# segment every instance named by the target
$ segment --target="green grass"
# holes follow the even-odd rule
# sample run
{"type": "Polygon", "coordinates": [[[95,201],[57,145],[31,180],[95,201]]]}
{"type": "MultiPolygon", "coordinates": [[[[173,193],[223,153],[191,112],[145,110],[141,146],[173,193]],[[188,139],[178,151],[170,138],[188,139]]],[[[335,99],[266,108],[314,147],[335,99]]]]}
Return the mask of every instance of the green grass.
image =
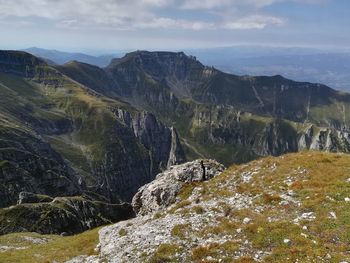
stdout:
{"type": "Polygon", "coordinates": [[[156,252],[147,260],[147,263],[157,263],[178,262],[178,261],[174,259],[175,254],[181,250],[181,249],[178,245],[174,244],[161,244],[158,248],[156,252]]]}
{"type": "Polygon", "coordinates": [[[82,150],[83,146],[79,147],[75,145],[73,141],[69,141],[69,136],[68,138],[62,137],[56,136],[58,137],[50,136],[52,137],[48,137],[48,139],[52,147],[58,152],[65,158],[70,161],[73,165],[75,167],[79,170],[86,173],[87,174],[91,173],[91,170],[88,158],[82,150]]]}
{"type": "Polygon", "coordinates": [[[0,246],[25,247],[25,249],[17,250],[11,250],[4,252],[0,252],[0,262],[13,263],[35,263],[64,262],[76,256],[83,255],[93,255],[97,253],[94,250],[98,242],[98,232],[99,228],[91,230],[75,236],[63,237],[52,235],[41,235],[33,233],[22,233],[0,236],[0,246]],[[25,239],[25,237],[44,238],[48,240],[48,242],[44,244],[33,244],[25,239]]]}

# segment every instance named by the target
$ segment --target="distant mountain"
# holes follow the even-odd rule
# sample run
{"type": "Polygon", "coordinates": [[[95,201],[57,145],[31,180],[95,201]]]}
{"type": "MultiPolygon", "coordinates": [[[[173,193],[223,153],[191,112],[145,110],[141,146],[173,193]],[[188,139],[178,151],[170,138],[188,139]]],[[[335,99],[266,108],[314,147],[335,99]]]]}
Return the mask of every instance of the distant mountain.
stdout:
{"type": "Polygon", "coordinates": [[[348,132],[350,125],[350,94],[339,92],[324,85],[293,81],[278,75],[270,77],[261,77],[239,76],[225,73],[214,68],[205,66],[192,56],[188,56],[183,53],[136,51],[128,54],[122,58],[113,60],[111,64],[103,70],[78,62],[65,64],[56,68],[80,83],[109,97],[121,98],[137,108],[144,109],[151,112],[168,125],[175,126],[189,157],[207,157],[214,158],[223,163],[243,162],[265,155],[275,155],[307,149],[350,152],[350,137],[348,132]]]}
{"type": "Polygon", "coordinates": [[[242,75],[265,75],[270,76],[278,74],[299,81],[304,81],[321,83],[343,91],[350,91],[350,52],[345,52],[327,51],[315,49],[297,48],[281,48],[259,47],[228,47],[226,48],[219,48],[196,50],[187,50],[188,53],[195,56],[206,65],[212,65],[225,72],[242,75]]]}
{"type": "Polygon", "coordinates": [[[65,52],[54,50],[50,50],[33,47],[34,48],[30,48],[23,50],[35,56],[39,57],[43,59],[49,64],[56,64],[61,65],[74,60],[98,66],[100,67],[104,67],[108,65],[112,59],[116,57],[117,56],[113,55],[93,56],[81,53],[73,53],[65,52]]]}

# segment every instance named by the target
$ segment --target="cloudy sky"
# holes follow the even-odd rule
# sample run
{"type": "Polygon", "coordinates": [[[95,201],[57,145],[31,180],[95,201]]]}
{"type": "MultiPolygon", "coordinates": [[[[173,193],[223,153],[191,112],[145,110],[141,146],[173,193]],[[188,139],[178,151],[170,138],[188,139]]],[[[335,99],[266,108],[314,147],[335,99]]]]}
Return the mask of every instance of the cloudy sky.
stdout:
{"type": "Polygon", "coordinates": [[[346,48],[350,45],[350,0],[345,0],[0,0],[0,32],[1,38],[0,49],[18,49],[34,46],[59,49],[69,51],[104,51],[138,49],[173,49],[196,48],[242,45],[300,46],[307,47],[346,48]]]}

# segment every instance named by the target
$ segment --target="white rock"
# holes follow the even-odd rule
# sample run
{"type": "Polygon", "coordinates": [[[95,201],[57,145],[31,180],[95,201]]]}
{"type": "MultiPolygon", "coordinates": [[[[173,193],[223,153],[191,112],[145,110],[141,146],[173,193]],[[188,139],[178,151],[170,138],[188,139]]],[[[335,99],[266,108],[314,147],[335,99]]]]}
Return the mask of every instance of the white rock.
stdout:
{"type": "Polygon", "coordinates": [[[344,199],[345,202],[350,202],[350,198],[347,197],[345,198],[344,199]]]}
{"type": "MultiPolygon", "coordinates": [[[[176,201],[176,197],[179,192],[185,183],[197,181],[201,181],[203,172],[200,159],[195,161],[179,165],[172,166],[171,169],[157,175],[155,180],[148,184],[140,188],[133,198],[132,201],[132,205],[135,212],[139,215],[146,215],[162,209],[164,209],[176,201]]],[[[214,160],[203,160],[206,171],[206,180],[218,175],[225,170],[224,166],[214,160]]]]}
{"type": "Polygon", "coordinates": [[[332,211],[331,213],[330,211],[330,217],[333,219],[337,219],[336,213],[332,211]]]}
{"type": "Polygon", "coordinates": [[[291,240],[287,239],[285,239],[283,240],[284,244],[290,245],[291,244],[291,240]]]}
{"type": "Polygon", "coordinates": [[[306,238],[308,237],[308,235],[304,233],[301,233],[301,237],[302,236],[306,238]]]}
{"type": "Polygon", "coordinates": [[[252,220],[253,219],[247,217],[243,219],[243,224],[249,224],[252,220]]]}

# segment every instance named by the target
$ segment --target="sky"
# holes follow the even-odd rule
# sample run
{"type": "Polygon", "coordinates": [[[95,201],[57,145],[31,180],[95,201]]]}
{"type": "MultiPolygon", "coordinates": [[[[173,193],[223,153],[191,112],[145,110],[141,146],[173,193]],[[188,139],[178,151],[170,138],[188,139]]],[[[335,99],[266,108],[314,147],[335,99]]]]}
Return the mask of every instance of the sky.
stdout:
{"type": "Polygon", "coordinates": [[[105,53],[110,51],[135,49],[164,50],[174,50],[194,48],[205,48],[242,45],[253,45],[287,47],[291,46],[336,49],[348,49],[350,45],[350,0],[0,0],[0,49],[22,49],[30,47],[37,47],[67,51],[88,51],[105,53]]]}

